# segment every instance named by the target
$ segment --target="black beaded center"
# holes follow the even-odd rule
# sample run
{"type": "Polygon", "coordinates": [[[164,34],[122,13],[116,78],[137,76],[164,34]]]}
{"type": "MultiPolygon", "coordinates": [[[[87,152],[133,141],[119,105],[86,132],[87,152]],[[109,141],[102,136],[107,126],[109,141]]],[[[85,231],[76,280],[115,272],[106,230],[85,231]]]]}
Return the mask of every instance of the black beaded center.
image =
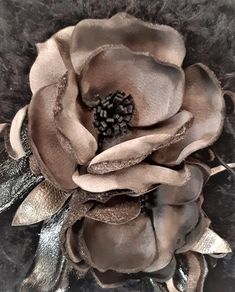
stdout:
{"type": "Polygon", "coordinates": [[[114,93],[112,93],[102,99],[97,95],[98,102],[95,108],[94,119],[94,125],[97,129],[99,134],[104,137],[110,137],[114,136],[121,135],[127,132],[128,128],[131,124],[132,117],[134,109],[133,100],[132,95],[127,95],[123,92],[117,91],[114,93]]]}

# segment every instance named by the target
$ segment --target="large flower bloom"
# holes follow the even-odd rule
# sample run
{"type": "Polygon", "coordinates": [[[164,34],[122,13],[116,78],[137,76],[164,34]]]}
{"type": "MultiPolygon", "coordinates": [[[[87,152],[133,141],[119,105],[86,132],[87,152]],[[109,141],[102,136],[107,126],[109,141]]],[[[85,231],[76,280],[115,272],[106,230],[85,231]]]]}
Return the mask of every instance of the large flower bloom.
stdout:
{"type": "MultiPolygon", "coordinates": [[[[10,156],[16,159],[21,158],[25,153],[19,134],[26,114],[28,119],[28,134],[31,151],[30,164],[33,173],[43,175],[44,179],[27,197],[19,208],[13,221],[14,225],[30,224],[47,219],[58,211],[72,194],[70,209],[61,234],[64,251],[76,269],[87,272],[90,268],[103,285],[134,277],[139,273],[147,274],[163,281],[170,279],[175,271],[175,253],[197,251],[208,253],[229,251],[228,246],[208,228],[209,224],[201,210],[202,198],[202,188],[210,172],[206,166],[192,158],[193,153],[214,143],[219,136],[223,127],[224,111],[223,94],[218,81],[212,71],[200,62],[183,70],[181,66],[186,52],[182,36],[171,27],[144,22],[124,13],[119,13],[109,19],[95,20],[90,19],[81,21],[74,27],[68,27],[58,32],[47,41],[37,45],[38,56],[30,71],[30,84],[33,95],[31,102],[17,113],[12,123],[6,145],[10,156]],[[216,238],[223,247],[205,250],[199,244],[203,236],[216,238]]],[[[200,271],[194,283],[203,278],[200,271]]]]}

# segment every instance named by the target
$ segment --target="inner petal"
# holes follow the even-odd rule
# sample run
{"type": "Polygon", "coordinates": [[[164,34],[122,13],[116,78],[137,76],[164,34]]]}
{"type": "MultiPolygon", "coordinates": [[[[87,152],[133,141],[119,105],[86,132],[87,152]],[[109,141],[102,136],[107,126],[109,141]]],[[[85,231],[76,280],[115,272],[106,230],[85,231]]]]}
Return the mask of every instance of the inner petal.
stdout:
{"type": "Polygon", "coordinates": [[[84,103],[91,107],[97,105],[97,95],[104,97],[109,95],[110,92],[116,92],[118,89],[133,97],[133,101],[135,109],[132,121],[132,126],[148,126],[164,120],[174,115],[181,108],[184,91],[184,73],[179,67],[163,63],[158,62],[148,55],[138,54],[134,53],[123,47],[110,47],[98,49],[87,62],[81,73],[80,82],[81,95],[84,103]]]}

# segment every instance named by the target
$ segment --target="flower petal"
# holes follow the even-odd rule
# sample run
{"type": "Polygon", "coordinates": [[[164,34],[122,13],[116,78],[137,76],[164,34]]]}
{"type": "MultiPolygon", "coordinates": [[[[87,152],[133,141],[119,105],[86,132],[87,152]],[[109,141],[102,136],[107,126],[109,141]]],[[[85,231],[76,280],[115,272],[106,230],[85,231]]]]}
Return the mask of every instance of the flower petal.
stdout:
{"type": "Polygon", "coordinates": [[[183,101],[184,89],[184,71],[179,67],[165,63],[161,63],[155,60],[151,56],[134,53],[124,47],[109,47],[107,48],[102,48],[93,54],[81,71],[81,78],[80,83],[81,95],[85,103],[89,106],[94,106],[97,100],[97,95],[103,97],[107,96],[110,92],[115,92],[119,90],[131,95],[134,102],[134,115],[132,121],[132,126],[147,126],[152,125],[158,122],[163,121],[177,113],[181,106],[183,101]]]}
{"type": "Polygon", "coordinates": [[[57,131],[55,125],[54,116],[53,112],[58,92],[56,85],[50,85],[39,90],[33,97],[30,104],[28,113],[29,121],[29,134],[31,149],[35,157],[43,175],[57,187],[61,189],[72,189],[76,187],[72,180],[72,175],[76,168],[77,164],[75,160],[63,149],[58,138],[57,131]]]}
{"type": "Polygon", "coordinates": [[[67,213],[67,209],[63,209],[60,213],[54,216],[48,221],[44,223],[40,234],[40,238],[36,255],[32,269],[26,279],[22,282],[20,291],[24,292],[33,291],[67,291],[68,285],[68,273],[69,271],[66,267],[66,259],[62,254],[60,246],[59,233],[64,219],[67,213]]]}
{"type": "Polygon", "coordinates": [[[131,275],[129,274],[120,273],[110,270],[103,272],[103,273],[93,268],[92,273],[98,285],[103,288],[116,288],[120,286],[126,282],[127,280],[131,278],[131,275]]]}
{"type": "Polygon", "coordinates": [[[186,76],[186,90],[182,108],[192,113],[194,117],[194,121],[192,126],[183,140],[170,146],[155,152],[153,155],[153,159],[158,163],[172,165],[179,164],[188,156],[192,153],[208,146],[215,142],[222,130],[225,112],[224,109],[224,102],[222,93],[218,81],[213,73],[209,68],[202,64],[198,63],[188,67],[185,72],[186,76]]]}
{"type": "Polygon", "coordinates": [[[204,179],[203,174],[199,167],[195,165],[188,165],[188,167],[191,173],[191,178],[187,181],[185,185],[181,186],[176,186],[160,185],[154,192],[156,195],[156,200],[157,204],[162,205],[181,205],[197,199],[201,193],[204,182],[204,179]]]}
{"type": "Polygon", "coordinates": [[[196,253],[188,252],[177,259],[180,261],[180,265],[178,266],[175,274],[173,278],[166,283],[168,288],[169,292],[186,291],[192,291],[203,292],[204,282],[208,272],[207,262],[203,256],[196,253]]]}
{"type": "Polygon", "coordinates": [[[201,238],[193,245],[192,244],[191,250],[202,254],[226,254],[232,252],[232,251],[228,243],[212,230],[208,228],[207,228],[201,238]]]}
{"type": "Polygon", "coordinates": [[[189,203],[182,206],[171,206],[167,205],[159,206],[153,209],[154,223],[156,234],[158,250],[158,257],[155,263],[154,268],[156,271],[165,267],[170,262],[176,249],[183,246],[185,240],[185,236],[195,227],[198,221],[199,216],[199,212],[198,207],[196,203],[189,203]]]}
{"type": "Polygon", "coordinates": [[[43,43],[38,43],[37,46],[38,51],[38,55],[34,63],[31,68],[29,77],[31,90],[33,94],[39,89],[43,87],[57,82],[60,77],[66,72],[69,66],[70,58],[69,53],[70,45],[70,41],[74,26],[69,26],[59,31],[55,34],[49,39],[43,43]]]}
{"type": "Polygon", "coordinates": [[[106,204],[97,203],[94,208],[93,208],[86,213],[86,217],[97,221],[102,222],[109,224],[113,224],[117,225],[127,223],[127,222],[132,220],[139,216],[141,209],[140,201],[136,198],[121,197],[119,197],[121,196],[110,199],[106,204]]]}
{"type": "Polygon", "coordinates": [[[54,113],[56,124],[57,129],[62,135],[63,139],[66,139],[66,142],[61,145],[65,145],[65,151],[69,146],[69,153],[73,153],[76,158],[77,162],[82,165],[86,164],[90,160],[94,157],[96,151],[98,146],[95,138],[84,126],[92,123],[91,117],[91,113],[82,109],[77,101],[78,93],[78,89],[75,72],[69,71],[61,80],[59,86],[59,91],[55,108],[54,113]]]}
{"type": "Polygon", "coordinates": [[[57,189],[51,184],[46,180],[42,182],[36,187],[32,190],[17,210],[12,223],[13,226],[34,224],[49,218],[57,212],[64,204],[67,199],[70,195],[70,193],[66,193],[57,189]]]}
{"type": "Polygon", "coordinates": [[[118,225],[108,224],[86,218],[84,222],[83,237],[88,250],[90,254],[90,258],[92,262],[92,266],[97,268],[100,271],[104,272],[111,269],[120,272],[131,273],[141,271],[147,266],[149,266],[156,256],[156,244],[153,230],[150,219],[147,215],[142,215],[137,218],[124,224],[118,225]]]}
{"type": "Polygon", "coordinates": [[[154,151],[158,149],[162,148],[179,140],[182,139],[190,125],[192,120],[192,115],[186,111],[182,111],[166,121],[160,127],[153,129],[145,129],[147,130],[137,129],[132,131],[132,139],[121,143],[114,146],[102,152],[93,158],[88,167],[88,172],[93,173],[101,174],[109,172],[114,171],[131,166],[137,164],[142,161],[150,154],[154,151]]]}
{"type": "Polygon", "coordinates": [[[145,192],[150,189],[154,185],[161,184],[177,185],[179,186],[185,184],[189,178],[190,174],[189,170],[185,167],[183,170],[177,171],[159,166],[150,165],[143,163],[115,172],[102,175],[91,174],[87,174],[79,176],[77,173],[74,173],[73,178],[74,182],[81,188],[87,191],[92,192],[105,192],[110,190],[121,189],[129,189],[137,193],[145,192]]]}
{"type": "Polygon", "coordinates": [[[7,151],[10,157],[16,160],[17,160],[23,157],[26,153],[23,146],[21,139],[21,130],[25,117],[27,113],[28,105],[26,105],[18,111],[12,121],[10,129],[9,136],[6,140],[5,143],[7,151]]]}
{"type": "Polygon", "coordinates": [[[134,17],[125,13],[119,13],[108,19],[87,19],[82,21],[77,24],[72,35],[71,48],[71,57],[73,65],[77,73],[79,73],[83,64],[93,51],[98,48],[107,45],[123,45],[133,51],[146,53],[161,61],[170,63],[181,66],[185,55],[185,48],[183,39],[177,31],[168,26],[148,23],[134,17]]]}

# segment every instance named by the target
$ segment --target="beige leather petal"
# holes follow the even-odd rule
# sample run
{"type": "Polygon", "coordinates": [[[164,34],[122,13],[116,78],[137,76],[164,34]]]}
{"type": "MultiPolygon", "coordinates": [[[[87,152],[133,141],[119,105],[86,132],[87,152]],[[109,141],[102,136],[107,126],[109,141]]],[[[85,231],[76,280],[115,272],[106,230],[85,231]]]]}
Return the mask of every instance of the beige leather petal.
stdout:
{"type": "Polygon", "coordinates": [[[171,260],[174,254],[175,250],[183,245],[185,240],[185,236],[195,227],[198,221],[199,216],[199,212],[198,207],[196,203],[190,203],[180,206],[171,206],[167,205],[159,206],[153,209],[153,213],[155,230],[156,234],[158,251],[158,257],[155,263],[154,268],[156,271],[165,267],[171,260]]]}
{"type": "Polygon", "coordinates": [[[108,202],[104,204],[100,203],[96,203],[94,207],[86,213],[86,217],[100,222],[104,222],[104,223],[117,225],[124,224],[138,217],[141,211],[141,206],[140,202],[138,198],[132,198],[125,196],[119,196],[117,197],[111,198],[108,202]]]}
{"type": "Polygon", "coordinates": [[[224,107],[224,101],[221,89],[218,81],[213,73],[209,68],[202,64],[198,63],[188,67],[185,72],[186,76],[185,95],[182,108],[191,112],[195,118],[192,126],[183,140],[170,146],[155,152],[153,155],[153,159],[158,163],[172,165],[179,164],[188,156],[192,153],[208,146],[215,142],[222,130],[225,112],[224,107]]]}
{"type": "Polygon", "coordinates": [[[69,26],[59,31],[46,41],[42,43],[37,44],[38,55],[34,63],[31,68],[29,76],[31,90],[33,94],[39,89],[43,87],[57,82],[60,77],[66,72],[71,63],[69,54],[71,37],[74,27],[75,26],[69,26]]]}
{"type": "Polygon", "coordinates": [[[64,204],[70,195],[70,193],[61,191],[57,189],[51,184],[48,181],[44,180],[30,192],[17,210],[12,223],[13,226],[34,224],[49,218],[57,212],[64,204]]]}
{"type": "Polygon", "coordinates": [[[16,160],[17,160],[25,156],[25,151],[21,141],[21,130],[25,117],[27,113],[28,105],[26,105],[17,112],[12,121],[9,134],[8,141],[6,141],[6,146],[8,155],[12,158],[16,160]]]}
{"type": "Polygon", "coordinates": [[[160,185],[154,192],[156,196],[156,203],[162,205],[160,204],[167,205],[181,205],[187,203],[191,201],[196,201],[199,196],[201,193],[204,182],[204,179],[203,174],[199,166],[193,165],[188,165],[188,167],[191,173],[191,177],[190,178],[186,183],[185,185],[181,186],[176,186],[160,185]]]}
{"type": "Polygon", "coordinates": [[[97,101],[97,95],[103,97],[107,96],[110,92],[115,92],[119,90],[131,95],[134,103],[134,114],[132,120],[132,126],[147,126],[152,125],[158,122],[163,121],[177,113],[182,105],[184,92],[184,73],[181,68],[167,63],[162,63],[155,60],[150,56],[147,55],[134,53],[124,47],[108,47],[98,49],[84,66],[81,72],[80,88],[82,97],[85,103],[89,106],[95,105],[97,101]]]}
{"type": "Polygon", "coordinates": [[[175,30],[171,27],[165,25],[153,24],[142,21],[126,13],[119,13],[108,19],[88,19],[80,21],[76,26],[72,35],[71,50],[71,56],[73,65],[77,73],[79,73],[85,61],[95,49],[107,45],[122,45],[135,52],[146,53],[163,62],[166,62],[181,66],[186,52],[182,36],[175,30]]]}
{"type": "Polygon", "coordinates": [[[232,251],[228,243],[228,242],[223,239],[211,229],[207,228],[201,238],[193,245],[192,244],[191,250],[202,254],[226,254],[232,252],[232,251]]]}
{"type": "Polygon", "coordinates": [[[149,266],[154,259],[156,254],[156,244],[153,230],[151,222],[147,215],[140,215],[139,217],[124,224],[118,225],[108,224],[85,218],[84,225],[83,235],[85,243],[89,252],[93,267],[96,267],[99,271],[104,272],[111,269],[118,272],[131,273],[141,271],[147,266],[149,266]]]}
{"type": "Polygon", "coordinates": [[[31,149],[39,167],[40,167],[41,173],[57,187],[61,189],[72,189],[76,187],[72,180],[72,175],[76,169],[77,165],[76,160],[63,149],[58,138],[53,112],[56,102],[58,92],[57,85],[54,84],[41,89],[33,96],[30,104],[28,113],[29,123],[29,136],[31,149]]]}
{"type": "Polygon", "coordinates": [[[66,140],[64,144],[62,141],[62,146],[67,150],[69,154],[73,153],[79,165],[83,165],[89,162],[93,158],[98,147],[95,137],[86,129],[85,125],[92,124],[92,120],[93,116],[87,109],[82,109],[77,98],[78,96],[78,87],[75,73],[73,71],[69,71],[68,73],[64,75],[59,84],[59,90],[56,103],[54,110],[54,115],[57,129],[61,135],[61,139],[66,140]]]}
{"type": "Polygon", "coordinates": [[[105,192],[110,190],[121,189],[129,189],[137,193],[142,193],[150,189],[155,185],[159,184],[176,185],[180,186],[185,184],[190,177],[190,172],[187,168],[177,171],[159,166],[150,165],[143,163],[112,173],[101,175],[91,174],[87,174],[79,176],[77,173],[74,173],[73,178],[74,182],[81,188],[87,191],[92,192],[105,192]]]}
{"type": "Polygon", "coordinates": [[[182,111],[177,114],[173,117],[164,122],[160,126],[153,129],[138,129],[132,130],[132,139],[121,143],[114,146],[102,152],[93,158],[88,167],[88,172],[93,173],[101,174],[109,172],[114,171],[134,165],[142,161],[155,150],[166,147],[168,145],[178,141],[184,137],[186,130],[190,127],[192,119],[192,114],[186,111],[182,111]]]}

